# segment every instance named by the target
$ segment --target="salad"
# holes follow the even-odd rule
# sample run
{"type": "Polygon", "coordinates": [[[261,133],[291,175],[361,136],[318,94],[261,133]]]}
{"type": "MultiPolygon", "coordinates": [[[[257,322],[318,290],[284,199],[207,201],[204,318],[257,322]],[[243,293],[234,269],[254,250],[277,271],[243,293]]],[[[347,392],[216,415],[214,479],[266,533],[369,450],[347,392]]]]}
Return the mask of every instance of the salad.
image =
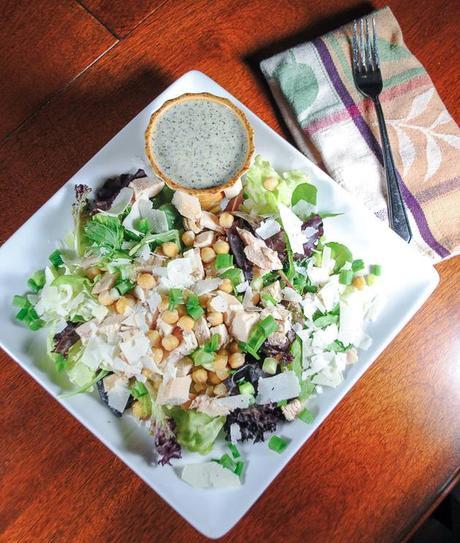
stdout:
{"type": "Polygon", "coordinates": [[[50,256],[48,266],[29,277],[27,294],[15,296],[13,303],[18,308],[17,319],[32,330],[49,329],[48,353],[57,370],[66,374],[75,394],[96,390],[114,416],[132,416],[150,432],[158,463],[164,465],[181,457],[183,449],[207,455],[221,434],[229,443],[229,453],[214,461],[185,466],[181,478],[196,487],[238,486],[245,464],[236,446],[239,441],[267,442],[270,449],[281,454],[289,442],[275,433],[282,423],[299,419],[307,424],[314,419],[314,399],[327,387],[337,387],[343,381],[347,366],[358,361],[359,351],[372,343],[363,326],[377,312],[380,266],[355,259],[345,245],[324,239],[323,221],[331,220],[317,209],[317,189],[302,171],[276,172],[268,161],[258,155],[243,179],[243,191],[210,211],[202,210],[199,199],[185,192],[172,190],[159,179],[147,176],[143,170],[109,179],[96,192],[83,185],[75,186],[74,230],[50,256]]]}

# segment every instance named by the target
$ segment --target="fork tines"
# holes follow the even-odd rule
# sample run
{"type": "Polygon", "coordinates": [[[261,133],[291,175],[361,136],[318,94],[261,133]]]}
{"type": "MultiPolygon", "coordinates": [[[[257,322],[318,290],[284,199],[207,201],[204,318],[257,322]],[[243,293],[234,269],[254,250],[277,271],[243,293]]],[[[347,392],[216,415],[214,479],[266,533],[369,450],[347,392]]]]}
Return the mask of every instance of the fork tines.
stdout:
{"type": "Polygon", "coordinates": [[[371,18],[372,30],[372,38],[369,28],[369,17],[359,19],[359,26],[358,21],[354,20],[353,27],[352,49],[353,53],[353,66],[355,70],[367,72],[368,71],[378,69],[380,64],[378,52],[376,26],[374,17],[371,18]]]}

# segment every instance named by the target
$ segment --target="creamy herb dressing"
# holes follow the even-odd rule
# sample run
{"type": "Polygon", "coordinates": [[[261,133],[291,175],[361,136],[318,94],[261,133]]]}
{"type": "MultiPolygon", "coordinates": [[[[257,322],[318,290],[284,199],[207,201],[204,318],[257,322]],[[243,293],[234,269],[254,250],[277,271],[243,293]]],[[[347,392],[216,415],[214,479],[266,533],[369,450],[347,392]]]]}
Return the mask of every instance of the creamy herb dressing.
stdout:
{"type": "Polygon", "coordinates": [[[159,118],[152,134],[152,149],[159,167],[167,176],[177,183],[187,188],[202,189],[223,185],[236,174],[244,164],[248,150],[248,136],[244,125],[236,113],[228,106],[212,100],[191,99],[185,101],[181,101],[166,109],[159,118]]]}

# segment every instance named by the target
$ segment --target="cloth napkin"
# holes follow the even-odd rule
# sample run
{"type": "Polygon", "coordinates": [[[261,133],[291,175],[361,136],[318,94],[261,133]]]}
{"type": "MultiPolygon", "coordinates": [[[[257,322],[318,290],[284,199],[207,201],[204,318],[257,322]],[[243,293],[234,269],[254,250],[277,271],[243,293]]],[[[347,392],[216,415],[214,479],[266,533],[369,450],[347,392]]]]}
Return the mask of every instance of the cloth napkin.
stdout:
{"type": "MultiPolygon", "coordinates": [[[[300,150],[322,167],[342,186],[362,200],[364,204],[382,220],[387,221],[386,185],[377,119],[372,101],[363,97],[354,85],[351,64],[352,23],[314,40],[300,45],[262,61],[261,67],[284,118],[300,150]]],[[[378,36],[378,43],[384,87],[380,98],[385,116],[399,179],[413,235],[412,245],[435,263],[460,252],[460,178],[458,174],[460,162],[460,130],[446,109],[425,69],[405,46],[399,24],[388,7],[374,12],[378,36]]]]}

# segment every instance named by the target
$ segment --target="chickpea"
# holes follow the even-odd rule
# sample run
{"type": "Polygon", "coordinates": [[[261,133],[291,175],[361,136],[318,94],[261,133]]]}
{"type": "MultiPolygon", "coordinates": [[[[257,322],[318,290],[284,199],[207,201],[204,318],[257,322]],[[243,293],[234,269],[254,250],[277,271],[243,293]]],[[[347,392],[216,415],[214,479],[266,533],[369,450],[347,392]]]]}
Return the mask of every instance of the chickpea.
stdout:
{"type": "Polygon", "coordinates": [[[186,315],[181,317],[180,317],[177,323],[177,326],[181,328],[182,330],[187,331],[192,331],[194,327],[195,322],[192,317],[186,315]]]}
{"type": "Polygon", "coordinates": [[[205,247],[201,249],[201,253],[200,253],[202,261],[206,264],[211,262],[215,259],[216,255],[216,254],[213,248],[209,247],[205,247]]]}
{"type": "Polygon", "coordinates": [[[161,338],[160,333],[156,330],[149,330],[146,334],[152,347],[159,347],[161,343],[161,338]]]}
{"type": "Polygon", "coordinates": [[[240,349],[237,342],[232,342],[231,344],[230,342],[229,349],[230,353],[236,353],[240,352],[240,349]]]}
{"type": "Polygon", "coordinates": [[[214,390],[214,392],[213,390],[215,396],[225,396],[227,392],[227,387],[222,383],[215,385],[214,390]]]}
{"type": "Polygon", "coordinates": [[[188,247],[192,247],[194,243],[196,237],[194,232],[190,230],[183,232],[182,239],[182,243],[183,241],[184,245],[188,247]]]}
{"type": "Polygon", "coordinates": [[[228,361],[228,354],[225,352],[218,352],[216,355],[213,366],[216,370],[220,369],[224,369],[227,365],[228,361]]]}
{"type": "Polygon", "coordinates": [[[179,320],[179,316],[178,311],[174,309],[175,310],[165,310],[161,315],[161,319],[168,324],[174,324],[179,320]]]}
{"type": "Polygon", "coordinates": [[[234,219],[233,215],[227,212],[223,212],[219,217],[219,225],[225,228],[229,228],[233,225],[234,219]]]}
{"type": "Polygon", "coordinates": [[[179,248],[176,243],[172,242],[166,242],[161,245],[161,247],[164,254],[164,255],[170,258],[173,258],[177,256],[179,252],[179,248]]]}
{"type": "Polygon", "coordinates": [[[162,299],[158,306],[159,311],[166,311],[169,305],[169,300],[167,296],[162,299]]]}
{"type": "Polygon", "coordinates": [[[156,281],[152,274],[146,273],[142,273],[138,275],[137,279],[137,283],[140,288],[147,290],[151,289],[156,285],[156,281]]]}
{"type": "Polygon", "coordinates": [[[219,312],[210,312],[212,313],[208,313],[207,318],[208,321],[211,326],[217,326],[223,323],[223,314],[219,312]]]}
{"type": "Polygon", "coordinates": [[[97,267],[93,266],[86,269],[86,276],[91,280],[92,280],[98,275],[102,273],[102,271],[97,267]]]}
{"type": "Polygon", "coordinates": [[[179,343],[180,343],[178,338],[174,335],[168,335],[164,337],[163,337],[161,341],[162,347],[168,352],[173,350],[178,347],[179,343]]]}
{"type": "Polygon", "coordinates": [[[208,376],[208,372],[203,368],[196,368],[192,373],[192,380],[196,383],[204,384],[207,382],[208,376]]]}
{"type": "Polygon", "coordinates": [[[256,305],[260,302],[260,294],[256,292],[256,293],[253,294],[252,298],[252,302],[255,306],[256,305]]]}
{"type": "Polygon", "coordinates": [[[216,373],[212,372],[209,372],[208,375],[208,382],[214,385],[220,384],[221,382],[221,378],[220,380],[216,373]]]}
{"type": "Polygon", "coordinates": [[[219,240],[214,243],[213,248],[216,254],[228,254],[230,250],[230,246],[229,245],[226,241],[222,240],[219,240]]]}
{"type": "Polygon", "coordinates": [[[164,355],[163,354],[163,350],[160,348],[153,348],[152,351],[152,357],[155,363],[159,364],[162,360],[164,355]]]}
{"type": "Polygon", "coordinates": [[[276,178],[272,177],[268,177],[263,181],[263,185],[266,190],[271,191],[275,190],[278,185],[278,181],[276,178]]]}
{"type": "Polygon", "coordinates": [[[133,298],[125,296],[122,296],[116,301],[115,306],[117,313],[122,314],[124,314],[127,310],[127,309],[132,307],[136,304],[133,298]]]}
{"type": "Polygon", "coordinates": [[[243,353],[236,352],[229,356],[229,364],[232,369],[236,369],[242,366],[244,366],[243,365],[245,361],[245,357],[243,353]]]}
{"type": "Polygon", "coordinates": [[[204,294],[199,296],[199,302],[201,306],[207,307],[208,304],[211,299],[211,296],[208,294],[204,294]]]}
{"type": "Polygon", "coordinates": [[[223,381],[229,377],[229,371],[226,369],[217,369],[215,373],[220,380],[223,381]]]}
{"type": "Polygon", "coordinates": [[[353,286],[358,289],[361,290],[366,286],[366,282],[363,276],[357,276],[353,278],[352,284],[353,286]]]}
{"type": "Polygon", "coordinates": [[[193,383],[193,388],[194,392],[198,394],[203,393],[206,389],[207,388],[205,383],[193,383]]]}
{"type": "Polygon", "coordinates": [[[181,304],[181,305],[176,306],[176,309],[178,313],[179,317],[181,317],[187,315],[187,313],[185,305],[181,304]]]}
{"type": "Polygon", "coordinates": [[[231,280],[228,278],[224,278],[220,286],[219,285],[219,290],[220,290],[226,293],[232,293],[233,291],[233,286],[231,280]]]}
{"type": "Polygon", "coordinates": [[[98,301],[101,305],[108,306],[114,303],[117,299],[116,295],[111,291],[102,291],[98,296],[98,301]]]}

